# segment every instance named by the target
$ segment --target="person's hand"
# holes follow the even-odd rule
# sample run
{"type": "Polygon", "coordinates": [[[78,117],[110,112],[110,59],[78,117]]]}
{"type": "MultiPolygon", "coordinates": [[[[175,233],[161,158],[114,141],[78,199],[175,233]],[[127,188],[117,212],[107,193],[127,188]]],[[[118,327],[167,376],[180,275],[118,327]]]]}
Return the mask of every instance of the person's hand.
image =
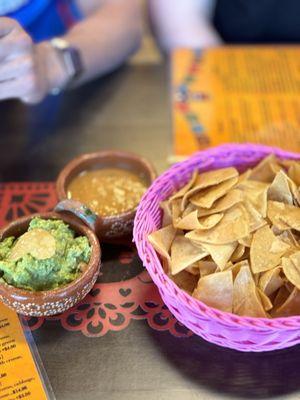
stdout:
{"type": "Polygon", "coordinates": [[[48,94],[52,87],[61,84],[64,78],[64,72],[52,48],[46,43],[39,45],[35,45],[32,39],[16,21],[10,18],[0,17],[0,100],[17,98],[27,103],[35,103],[39,102],[48,94]]]}

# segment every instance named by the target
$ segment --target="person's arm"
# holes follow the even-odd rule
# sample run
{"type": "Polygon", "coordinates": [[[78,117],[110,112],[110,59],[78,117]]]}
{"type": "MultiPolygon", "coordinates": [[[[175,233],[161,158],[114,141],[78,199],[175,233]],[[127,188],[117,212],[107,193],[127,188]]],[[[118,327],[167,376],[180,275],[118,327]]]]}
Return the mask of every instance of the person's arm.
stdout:
{"type": "MultiPolygon", "coordinates": [[[[95,78],[121,65],[139,46],[141,35],[141,20],[138,0],[86,0],[83,9],[88,15],[86,19],[74,26],[64,37],[70,44],[79,50],[84,66],[84,71],[79,83],[95,78]]],[[[25,102],[34,103],[40,101],[54,88],[63,87],[68,77],[60,58],[57,53],[47,41],[36,45],[16,21],[6,18],[0,18],[0,100],[11,98],[19,98],[25,102]]],[[[79,0],[79,5],[84,2],[79,0]]]]}
{"type": "Polygon", "coordinates": [[[164,51],[169,52],[175,48],[184,47],[191,48],[208,47],[215,46],[221,43],[220,37],[210,22],[215,4],[215,0],[149,0],[150,19],[157,39],[160,46],[164,51]]]}

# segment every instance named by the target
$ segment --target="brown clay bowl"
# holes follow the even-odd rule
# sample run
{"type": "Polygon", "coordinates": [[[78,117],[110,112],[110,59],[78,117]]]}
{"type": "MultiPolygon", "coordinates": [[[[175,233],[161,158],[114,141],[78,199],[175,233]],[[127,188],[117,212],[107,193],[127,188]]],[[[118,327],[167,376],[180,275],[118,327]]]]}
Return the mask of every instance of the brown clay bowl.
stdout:
{"type": "Polygon", "coordinates": [[[128,170],[140,176],[144,179],[149,187],[157,175],[153,165],[145,159],[135,154],[121,151],[108,150],[92,153],[84,154],[74,159],[66,165],[60,173],[57,180],[56,185],[57,192],[60,203],[57,205],[56,210],[63,211],[68,211],[86,219],[86,223],[90,225],[95,231],[98,237],[102,242],[115,243],[124,243],[129,244],[132,240],[132,234],[134,218],[136,213],[136,208],[114,216],[103,217],[94,215],[81,203],[67,199],[67,189],[71,181],[83,171],[104,168],[119,168],[128,170]]]}
{"type": "Polygon", "coordinates": [[[30,222],[33,217],[39,217],[45,219],[60,219],[67,223],[77,234],[86,236],[91,246],[91,257],[86,270],[75,280],[69,284],[53,290],[34,292],[13,287],[5,283],[0,283],[0,300],[9,307],[19,313],[28,316],[49,316],[61,313],[72,307],[87,295],[94,285],[97,279],[100,267],[101,259],[101,249],[97,238],[93,231],[84,224],[73,217],[61,214],[51,212],[47,213],[35,214],[18,219],[3,228],[0,233],[0,241],[10,236],[18,237],[26,231],[30,222]]]}

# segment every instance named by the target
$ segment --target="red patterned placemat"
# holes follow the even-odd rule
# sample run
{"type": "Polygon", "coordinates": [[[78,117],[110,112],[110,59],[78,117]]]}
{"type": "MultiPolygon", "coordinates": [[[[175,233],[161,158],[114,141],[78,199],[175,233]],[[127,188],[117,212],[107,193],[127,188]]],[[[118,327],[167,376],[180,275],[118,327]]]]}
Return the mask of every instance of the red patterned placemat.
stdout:
{"type": "MultiPolygon", "coordinates": [[[[103,260],[101,270],[97,281],[92,291],[77,305],[63,314],[49,318],[27,318],[27,324],[33,330],[40,328],[48,320],[57,320],[62,327],[70,331],[81,331],[85,336],[94,337],[102,336],[111,331],[119,331],[126,328],[132,320],[146,320],[151,328],[162,331],[168,331],[177,336],[190,336],[191,332],[178,322],[163,303],[156,287],[151,280],[147,272],[143,267],[138,257],[134,247],[103,245],[103,260]]],[[[49,182],[33,183],[14,183],[0,184],[0,222],[1,226],[18,217],[37,212],[42,212],[51,210],[57,201],[54,184],[49,182]]]]}

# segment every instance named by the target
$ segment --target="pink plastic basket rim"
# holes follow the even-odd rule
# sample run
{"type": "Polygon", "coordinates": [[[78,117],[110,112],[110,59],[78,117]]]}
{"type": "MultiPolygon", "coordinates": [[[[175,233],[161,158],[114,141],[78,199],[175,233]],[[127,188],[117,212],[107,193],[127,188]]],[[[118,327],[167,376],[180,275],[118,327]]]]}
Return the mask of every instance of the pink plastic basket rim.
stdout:
{"type": "MultiPolygon", "coordinates": [[[[300,315],[296,316],[275,318],[243,317],[232,313],[224,312],[209,306],[197,299],[196,299],[178,287],[162,270],[164,277],[170,286],[180,294],[189,298],[189,305],[197,304],[208,313],[210,317],[223,323],[228,323],[228,316],[230,319],[230,323],[236,327],[244,325],[261,330],[263,328],[268,329],[272,328],[287,329],[291,328],[297,330],[300,326],[300,315]],[[214,310],[213,316],[209,311],[214,310]]],[[[256,152],[268,154],[273,153],[280,158],[285,159],[295,159],[300,160],[300,154],[294,152],[283,150],[279,148],[264,145],[249,143],[240,144],[234,143],[228,143],[230,144],[225,144],[194,153],[191,157],[181,162],[175,164],[158,177],[151,185],[143,196],[137,210],[135,221],[138,220],[139,215],[142,211],[144,203],[146,203],[151,192],[157,188],[164,179],[166,174],[168,175],[180,165],[187,163],[191,163],[201,155],[214,156],[218,155],[219,152],[225,150],[235,152],[238,150],[243,151],[249,150],[249,146],[251,148],[251,152],[256,152]]],[[[138,234],[135,223],[133,234],[134,240],[139,248],[138,234]]],[[[155,251],[149,241],[145,238],[149,246],[155,251]]]]}

